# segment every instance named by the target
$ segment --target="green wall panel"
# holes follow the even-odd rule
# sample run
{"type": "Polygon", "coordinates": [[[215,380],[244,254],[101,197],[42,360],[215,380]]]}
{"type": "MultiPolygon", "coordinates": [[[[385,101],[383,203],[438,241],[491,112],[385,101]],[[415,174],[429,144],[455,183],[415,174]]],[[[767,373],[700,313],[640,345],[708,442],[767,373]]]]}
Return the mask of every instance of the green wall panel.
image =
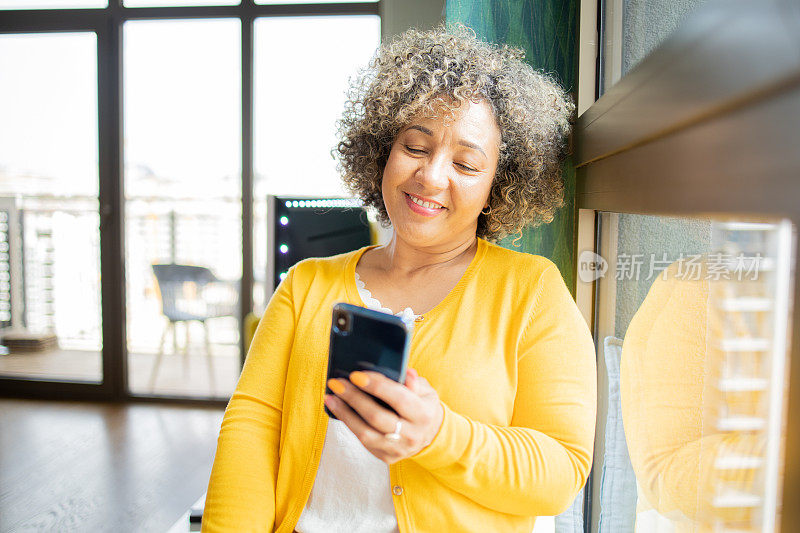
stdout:
{"type": "MultiPolygon", "coordinates": [[[[578,0],[446,0],[446,20],[448,24],[461,23],[473,29],[480,38],[487,41],[512,45],[524,49],[527,62],[537,69],[549,73],[568,90],[574,92],[576,86],[577,58],[578,0]]],[[[551,223],[534,228],[527,228],[514,246],[515,237],[507,237],[500,244],[506,247],[548,257],[557,264],[570,290],[574,293],[575,267],[574,251],[575,229],[575,170],[570,160],[564,163],[563,174],[565,185],[565,205],[560,209],[551,223]]]]}

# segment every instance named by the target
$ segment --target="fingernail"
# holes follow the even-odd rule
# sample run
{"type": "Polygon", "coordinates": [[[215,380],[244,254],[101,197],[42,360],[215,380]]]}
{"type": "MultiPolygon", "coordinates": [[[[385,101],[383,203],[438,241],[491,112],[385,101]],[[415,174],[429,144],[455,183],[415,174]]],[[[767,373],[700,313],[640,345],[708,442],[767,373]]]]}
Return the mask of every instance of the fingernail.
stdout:
{"type": "Polygon", "coordinates": [[[345,386],[341,382],[336,379],[330,379],[327,383],[328,388],[336,394],[342,394],[345,390],[345,386]]]}
{"type": "Polygon", "coordinates": [[[370,381],[369,377],[364,373],[360,371],[355,371],[350,373],[350,381],[359,387],[362,388],[366,387],[370,381]]]}

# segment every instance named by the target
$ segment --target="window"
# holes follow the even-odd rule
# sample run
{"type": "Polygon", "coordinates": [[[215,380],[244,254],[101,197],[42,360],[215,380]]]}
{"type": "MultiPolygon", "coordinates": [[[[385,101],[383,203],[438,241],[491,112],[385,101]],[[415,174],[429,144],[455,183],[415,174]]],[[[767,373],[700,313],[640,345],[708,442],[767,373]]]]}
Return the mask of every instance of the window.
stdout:
{"type": "Polygon", "coordinates": [[[255,165],[254,188],[254,308],[259,312],[263,311],[271,294],[272,282],[267,269],[268,246],[267,195],[313,196],[345,196],[331,152],[336,143],[336,121],[343,110],[348,79],[369,61],[380,40],[380,20],[375,14],[332,17],[281,17],[257,19],[255,23],[255,110],[254,155],[255,165]],[[274,54],[276,49],[292,50],[290,54],[274,54]],[[324,88],[319,83],[325,79],[324,88]]]}
{"type": "Polygon", "coordinates": [[[790,221],[778,218],[752,220],[715,217],[672,217],[605,212],[599,214],[599,260],[604,266],[597,282],[596,344],[604,416],[600,416],[594,475],[597,491],[592,521],[601,531],[608,527],[615,531],[655,531],[688,528],[773,530],[777,505],[781,433],[787,360],[788,310],[786,296],[789,290],[792,247],[795,231],[790,221]]]}
{"type": "Polygon", "coordinates": [[[129,381],[131,392],[229,397],[237,381],[239,369],[239,290],[242,276],[241,209],[241,93],[240,22],[234,19],[208,19],[204,20],[130,21],[124,25],[124,129],[125,161],[127,325],[129,381]]]}
{"type": "Polygon", "coordinates": [[[232,0],[57,0],[24,2],[0,0],[0,175],[0,340],[0,353],[12,352],[0,360],[0,387],[11,393],[123,399],[135,395],[224,401],[231,392],[246,351],[241,318],[254,308],[253,297],[264,299],[263,231],[253,225],[265,220],[264,200],[278,185],[291,193],[333,183],[329,149],[333,143],[334,119],[341,110],[341,90],[354,67],[367,61],[379,41],[378,2],[240,2],[232,0]],[[293,172],[293,165],[275,165],[275,157],[287,158],[282,146],[260,122],[287,121],[276,109],[275,79],[291,82],[293,94],[311,82],[292,69],[301,62],[324,72],[332,90],[314,98],[313,116],[290,116],[311,153],[322,150],[303,174],[293,172]],[[192,278],[170,283],[175,271],[192,278]],[[296,39],[288,49],[277,37],[296,39]],[[335,49],[335,57],[323,59],[322,52],[335,49]],[[20,354],[27,345],[38,351],[20,354]]]}
{"type": "Polygon", "coordinates": [[[98,382],[102,381],[101,352],[103,344],[101,331],[100,250],[98,188],[96,35],[90,32],[0,35],[0,172],[0,198],[5,205],[3,226],[6,237],[0,245],[7,269],[0,268],[0,282],[9,285],[7,292],[12,312],[1,336],[12,353],[0,359],[0,375],[98,382]]]}
{"type": "Polygon", "coordinates": [[[793,503],[797,466],[798,425],[790,408],[800,398],[798,366],[788,364],[800,356],[794,303],[800,296],[797,269],[798,191],[796,177],[800,164],[793,141],[800,112],[800,70],[791,26],[800,20],[774,5],[749,6],[693,1],[669,3],[609,2],[604,16],[601,97],[579,117],[575,132],[579,221],[578,301],[593,324],[598,355],[598,416],[591,490],[587,498],[589,531],[795,531],[800,523],[800,514],[793,503]]]}
{"type": "Polygon", "coordinates": [[[662,0],[642,2],[626,0],[611,0],[603,3],[603,34],[602,49],[601,94],[616,83],[661,44],[667,37],[699,7],[707,0],[662,0]]]}

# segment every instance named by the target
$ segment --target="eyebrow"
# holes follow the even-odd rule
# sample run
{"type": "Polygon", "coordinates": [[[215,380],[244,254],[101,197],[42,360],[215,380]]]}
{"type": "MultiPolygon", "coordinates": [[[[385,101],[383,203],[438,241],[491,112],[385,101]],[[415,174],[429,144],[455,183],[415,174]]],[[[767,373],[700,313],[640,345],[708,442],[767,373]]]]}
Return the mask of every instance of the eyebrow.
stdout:
{"type": "MultiPolygon", "coordinates": [[[[460,145],[480,151],[484,156],[488,158],[488,157],[484,150],[478,145],[469,141],[463,140],[459,140],[458,143],[460,145]]],[[[433,136],[433,132],[431,130],[420,125],[413,125],[406,128],[409,130],[413,129],[421,132],[429,136],[433,136]]]]}

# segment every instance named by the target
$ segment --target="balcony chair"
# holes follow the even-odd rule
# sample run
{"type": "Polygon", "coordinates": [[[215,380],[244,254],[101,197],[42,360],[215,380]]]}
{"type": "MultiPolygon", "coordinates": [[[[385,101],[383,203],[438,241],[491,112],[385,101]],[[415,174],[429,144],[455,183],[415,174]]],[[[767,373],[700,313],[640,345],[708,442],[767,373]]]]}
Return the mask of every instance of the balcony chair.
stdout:
{"type": "Polygon", "coordinates": [[[153,390],[164,352],[167,335],[172,330],[174,352],[177,356],[178,348],[176,323],[181,322],[185,323],[186,340],[183,352],[184,366],[184,375],[188,377],[189,322],[198,320],[203,326],[211,391],[215,391],[215,383],[211,348],[206,321],[212,318],[231,316],[236,316],[239,288],[237,283],[221,281],[206,267],[178,264],[153,264],[152,268],[157,281],[162,305],[162,313],[169,320],[161,339],[159,351],[150,376],[149,389],[153,390]]]}

